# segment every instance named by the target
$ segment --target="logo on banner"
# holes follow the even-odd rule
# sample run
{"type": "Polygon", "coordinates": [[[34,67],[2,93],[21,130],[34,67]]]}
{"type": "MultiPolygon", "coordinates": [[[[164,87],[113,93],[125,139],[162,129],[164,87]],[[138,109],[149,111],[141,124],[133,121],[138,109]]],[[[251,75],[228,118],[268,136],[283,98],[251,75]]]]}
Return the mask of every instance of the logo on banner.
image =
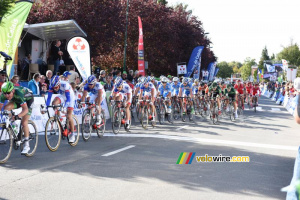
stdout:
{"type": "Polygon", "coordinates": [[[186,74],[187,72],[187,70],[186,65],[178,65],[178,74],[186,74]]]}
{"type": "Polygon", "coordinates": [[[76,38],[76,39],[73,45],[73,49],[76,50],[84,50],[85,48],[85,46],[82,40],[80,39],[82,38],[76,38]]]}
{"type": "Polygon", "coordinates": [[[208,77],[209,73],[208,71],[202,71],[203,77],[208,77]]]}

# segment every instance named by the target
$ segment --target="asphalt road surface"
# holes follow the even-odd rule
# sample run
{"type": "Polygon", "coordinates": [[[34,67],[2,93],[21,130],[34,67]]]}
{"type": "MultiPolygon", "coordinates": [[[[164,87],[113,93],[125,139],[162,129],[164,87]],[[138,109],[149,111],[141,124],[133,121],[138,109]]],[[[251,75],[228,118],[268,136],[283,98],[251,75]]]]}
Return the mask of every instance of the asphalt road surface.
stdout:
{"type": "Polygon", "coordinates": [[[167,124],[145,130],[136,121],[129,134],[123,130],[117,135],[112,134],[109,122],[107,126],[107,132],[103,138],[92,137],[88,142],[84,142],[81,137],[79,143],[76,147],[72,147],[63,141],[57,152],[50,152],[45,145],[44,136],[40,134],[38,148],[34,157],[28,158],[20,155],[20,151],[13,150],[12,155],[6,164],[0,166],[0,199],[131,199],[230,199],[285,199],[286,193],[280,192],[281,187],[288,186],[292,176],[294,162],[300,140],[299,127],[294,121],[292,116],[281,106],[276,105],[269,99],[263,96],[260,100],[259,111],[246,110],[243,117],[233,122],[226,118],[220,120],[220,125],[213,125],[209,119],[203,119],[196,117],[195,122],[186,122],[176,121],[174,125],[167,124]],[[229,162],[197,162],[196,157],[192,160],[192,164],[176,164],[181,152],[195,152],[196,156],[203,156],[207,154],[211,156],[249,156],[250,162],[239,163],[229,162]]]}

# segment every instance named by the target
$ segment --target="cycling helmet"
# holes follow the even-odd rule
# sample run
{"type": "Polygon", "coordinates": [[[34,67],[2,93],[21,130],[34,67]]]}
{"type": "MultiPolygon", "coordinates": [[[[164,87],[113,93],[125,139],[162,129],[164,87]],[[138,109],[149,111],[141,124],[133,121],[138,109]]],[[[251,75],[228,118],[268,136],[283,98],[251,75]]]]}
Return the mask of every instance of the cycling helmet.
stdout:
{"type": "Polygon", "coordinates": [[[299,77],[295,79],[294,82],[294,88],[298,91],[300,91],[300,78],[299,77]]]}
{"type": "Polygon", "coordinates": [[[163,76],[160,76],[160,80],[162,81],[162,79],[166,76],[161,75],[163,76]]]}
{"type": "Polygon", "coordinates": [[[213,82],[212,85],[213,88],[216,88],[217,87],[217,83],[215,82],[213,82]]]}
{"type": "Polygon", "coordinates": [[[229,84],[227,85],[227,89],[232,88],[232,86],[233,85],[229,84]]]}
{"type": "Polygon", "coordinates": [[[92,85],[96,83],[97,81],[96,77],[93,75],[92,75],[88,77],[87,82],[89,85],[92,85]]]}
{"type": "Polygon", "coordinates": [[[150,81],[154,80],[154,78],[156,77],[152,76],[150,77],[150,81]]]}
{"type": "Polygon", "coordinates": [[[116,78],[115,84],[115,88],[117,88],[121,86],[122,84],[123,86],[123,82],[122,78],[121,78],[117,80],[116,78]]]}
{"type": "Polygon", "coordinates": [[[63,74],[64,77],[67,77],[72,74],[68,71],[65,71],[63,74]]]}
{"type": "MultiPolygon", "coordinates": [[[[123,79],[120,77],[116,77],[115,81],[113,82],[116,83],[118,82],[123,79]]],[[[140,80],[141,76],[138,80],[140,83],[140,80]]]]}
{"type": "Polygon", "coordinates": [[[178,77],[174,77],[173,80],[173,82],[178,82],[179,80],[179,78],[178,77]]]}
{"type": "Polygon", "coordinates": [[[162,82],[166,82],[167,83],[168,82],[168,78],[166,77],[162,77],[164,78],[160,81],[162,82]]]}
{"type": "Polygon", "coordinates": [[[143,77],[139,77],[138,79],[138,83],[142,82],[141,81],[141,78],[143,77]]]}
{"type": "Polygon", "coordinates": [[[184,77],[182,80],[182,83],[188,83],[188,78],[184,77]]]}
{"type": "Polygon", "coordinates": [[[1,88],[2,92],[7,93],[11,92],[14,88],[14,84],[13,83],[9,81],[10,82],[5,82],[2,86],[1,88]]]}
{"type": "Polygon", "coordinates": [[[60,85],[60,80],[58,75],[57,75],[53,76],[53,78],[51,80],[50,86],[51,88],[56,87],[60,85]]]}

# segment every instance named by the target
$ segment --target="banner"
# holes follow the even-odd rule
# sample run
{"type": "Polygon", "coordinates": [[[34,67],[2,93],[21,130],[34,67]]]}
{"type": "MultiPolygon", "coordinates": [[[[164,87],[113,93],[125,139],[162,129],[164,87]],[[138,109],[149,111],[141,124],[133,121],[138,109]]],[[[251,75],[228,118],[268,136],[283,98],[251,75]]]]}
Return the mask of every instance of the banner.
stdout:
{"type": "Polygon", "coordinates": [[[214,63],[210,63],[212,64],[210,69],[209,76],[209,81],[212,81],[214,79],[214,75],[216,67],[216,62],[212,62],[214,63]]]}
{"type": "Polygon", "coordinates": [[[266,67],[268,72],[270,73],[271,72],[275,72],[275,66],[269,64],[265,64],[266,67]]]}
{"type": "Polygon", "coordinates": [[[177,73],[178,75],[182,74],[186,74],[187,72],[187,70],[186,65],[177,65],[177,73]]]}
{"type": "Polygon", "coordinates": [[[193,49],[189,62],[188,61],[187,74],[186,73],[185,77],[189,77],[194,73],[198,74],[198,78],[199,77],[201,61],[201,54],[204,48],[203,46],[198,46],[193,49]]]}
{"type": "MultiPolygon", "coordinates": [[[[32,2],[26,1],[21,1],[14,4],[12,4],[12,6],[8,13],[3,16],[0,23],[0,50],[4,52],[10,56],[14,59],[16,50],[18,46],[20,39],[20,38],[24,25],[29,13],[32,6],[32,2]]],[[[11,60],[7,62],[7,68],[6,70],[9,77],[11,69],[13,62],[13,60],[11,60]]],[[[1,69],[4,64],[4,59],[1,55],[0,63],[0,67],[1,69]]]]}
{"type": "Polygon", "coordinates": [[[208,79],[209,81],[210,76],[213,66],[214,62],[212,62],[208,65],[207,69],[209,76],[208,75],[208,79]]]}
{"type": "Polygon", "coordinates": [[[283,66],[282,67],[284,71],[287,71],[288,67],[288,62],[286,60],[282,59],[282,62],[283,66]]]}
{"type": "Polygon", "coordinates": [[[142,22],[140,17],[138,15],[139,31],[139,35],[138,52],[138,66],[139,74],[143,75],[144,77],[145,75],[145,67],[144,56],[144,52],[143,35],[142,22]]]}
{"type": "Polygon", "coordinates": [[[89,44],[84,38],[80,37],[75,37],[71,39],[68,44],[67,49],[74,63],[83,79],[84,80],[86,80],[91,74],[90,54],[90,49],[89,44]]]}
{"type": "Polygon", "coordinates": [[[216,77],[217,73],[218,73],[219,69],[217,66],[214,73],[214,77],[216,77]]]}

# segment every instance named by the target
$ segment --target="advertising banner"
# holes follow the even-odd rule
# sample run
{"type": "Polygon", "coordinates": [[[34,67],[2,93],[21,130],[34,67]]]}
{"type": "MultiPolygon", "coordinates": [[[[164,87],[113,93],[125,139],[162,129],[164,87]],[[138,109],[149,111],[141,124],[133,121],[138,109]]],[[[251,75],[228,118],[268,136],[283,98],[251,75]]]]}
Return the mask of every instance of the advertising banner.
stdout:
{"type": "Polygon", "coordinates": [[[182,74],[186,74],[187,73],[187,69],[186,65],[177,65],[177,73],[178,75],[182,74]]]}
{"type": "MultiPolygon", "coordinates": [[[[12,6],[8,13],[3,16],[0,23],[0,50],[4,52],[13,58],[15,57],[15,53],[19,43],[21,34],[26,20],[32,6],[32,2],[28,1],[21,1],[14,4],[12,4],[12,6]]],[[[11,59],[7,64],[7,68],[6,70],[9,77],[10,73],[13,62],[11,59]]],[[[0,68],[2,68],[4,61],[3,57],[1,55],[0,62],[0,68]]]]}
{"type": "Polygon", "coordinates": [[[91,74],[90,54],[90,49],[89,44],[84,38],[80,37],[75,37],[71,39],[68,44],[67,49],[74,63],[83,79],[84,80],[86,80],[91,74]]]}
{"type": "Polygon", "coordinates": [[[144,56],[144,52],[143,35],[142,22],[140,17],[138,15],[139,31],[139,35],[138,52],[138,66],[139,74],[143,75],[144,77],[145,75],[145,67],[144,56]]]}
{"type": "Polygon", "coordinates": [[[201,55],[204,48],[203,46],[196,46],[192,52],[189,62],[188,61],[187,74],[186,73],[185,77],[190,77],[193,73],[198,74],[198,78],[199,77],[200,71],[201,59],[201,55]]]}

